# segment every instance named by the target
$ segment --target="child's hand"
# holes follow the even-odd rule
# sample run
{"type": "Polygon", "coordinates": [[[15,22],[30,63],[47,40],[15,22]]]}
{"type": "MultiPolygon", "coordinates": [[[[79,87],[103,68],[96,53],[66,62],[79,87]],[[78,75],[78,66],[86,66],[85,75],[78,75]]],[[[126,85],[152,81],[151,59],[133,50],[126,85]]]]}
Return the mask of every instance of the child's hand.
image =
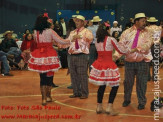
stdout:
{"type": "Polygon", "coordinates": [[[79,35],[74,35],[72,41],[73,42],[77,39],[81,39],[81,36],[79,35]]]}
{"type": "Polygon", "coordinates": [[[133,53],[139,50],[136,48],[133,49],[132,48],[130,53],[133,53]]]}

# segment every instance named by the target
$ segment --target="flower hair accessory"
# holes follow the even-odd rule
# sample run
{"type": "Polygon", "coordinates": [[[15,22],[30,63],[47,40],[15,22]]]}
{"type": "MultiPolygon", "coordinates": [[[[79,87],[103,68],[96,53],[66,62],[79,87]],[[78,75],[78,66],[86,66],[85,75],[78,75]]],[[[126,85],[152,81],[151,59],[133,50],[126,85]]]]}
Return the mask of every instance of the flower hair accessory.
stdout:
{"type": "Polygon", "coordinates": [[[48,15],[49,14],[45,12],[43,15],[43,17],[45,17],[49,18],[48,15]]]}
{"type": "Polygon", "coordinates": [[[105,26],[103,28],[105,31],[107,27],[111,27],[109,26],[111,25],[105,22],[104,24],[105,26]]]}
{"type": "Polygon", "coordinates": [[[110,24],[109,24],[105,22],[106,23],[104,23],[106,27],[110,27],[110,24]]]}
{"type": "Polygon", "coordinates": [[[53,20],[49,18],[47,21],[50,23],[53,23],[53,20]]]}

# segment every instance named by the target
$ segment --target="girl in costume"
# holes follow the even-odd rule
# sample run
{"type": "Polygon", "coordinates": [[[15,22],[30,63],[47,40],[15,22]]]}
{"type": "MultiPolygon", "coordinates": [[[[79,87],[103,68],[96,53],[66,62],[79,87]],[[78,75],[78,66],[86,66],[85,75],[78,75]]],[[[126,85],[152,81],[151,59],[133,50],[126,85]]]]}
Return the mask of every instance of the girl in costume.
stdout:
{"type": "Polygon", "coordinates": [[[53,82],[53,80],[54,72],[58,70],[61,67],[60,62],[58,58],[57,53],[53,48],[53,43],[58,44],[58,46],[61,46],[67,48],[70,43],[70,41],[69,40],[65,40],[63,39],[59,36],[57,34],[54,30],[50,29],[51,24],[50,23],[49,18],[47,13],[44,13],[44,15],[41,15],[37,17],[34,29],[34,39],[37,43],[37,49],[36,49],[32,52],[31,53],[29,61],[29,70],[38,72],[40,75],[40,88],[42,96],[42,105],[46,105],[48,101],[49,102],[52,102],[51,91],[51,86],[53,82]]]}
{"type": "Polygon", "coordinates": [[[137,50],[135,49],[133,49],[131,50],[126,47],[120,47],[118,43],[115,38],[111,37],[110,38],[109,32],[110,34],[110,25],[106,23],[104,23],[100,25],[96,33],[97,41],[95,44],[98,53],[98,57],[97,59],[91,66],[92,68],[90,73],[89,82],[99,86],[99,88],[97,94],[97,107],[96,111],[98,114],[103,112],[102,101],[106,86],[110,86],[111,88],[110,94],[109,97],[108,105],[106,109],[106,112],[107,114],[116,115],[119,113],[113,109],[113,103],[117,93],[119,86],[120,78],[120,74],[118,69],[116,65],[113,61],[112,58],[112,52],[114,47],[120,54],[123,54],[133,52],[137,50]]]}

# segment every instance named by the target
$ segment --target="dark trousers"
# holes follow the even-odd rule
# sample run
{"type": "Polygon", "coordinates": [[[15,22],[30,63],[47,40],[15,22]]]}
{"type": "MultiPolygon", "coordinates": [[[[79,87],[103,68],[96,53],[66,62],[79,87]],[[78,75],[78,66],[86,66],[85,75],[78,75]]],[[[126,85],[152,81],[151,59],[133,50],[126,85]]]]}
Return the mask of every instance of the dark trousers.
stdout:
{"type": "Polygon", "coordinates": [[[146,94],[147,84],[149,72],[148,73],[149,69],[149,63],[147,62],[141,61],[143,62],[125,62],[125,72],[124,89],[124,100],[127,101],[131,101],[131,95],[135,79],[136,76],[136,90],[139,104],[145,105],[146,103],[146,96],[145,96],[146,94]]]}
{"type": "Polygon", "coordinates": [[[40,86],[52,86],[53,82],[53,76],[49,77],[48,78],[46,73],[40,73],[40,86]]]}
{"type": "Polygon", "coordinates": [[[88,96],[88,73],[87,75],[88,69],[88,65],[89,55],[85,54],[78,54],[74,55],[70,55],[70,66],[71,70],[70,71],[71,79],[73,86],[73,94],[76,95],[88,96]]]}
{"type": "Polygon", "coordinates": [[[60,51],[58,51],[59,58],[61,62],[62,68],[67,68],[68,67],[67,56],[67,49],[63,49],[60,51]]]}
{"type": "Polygon", "coordinates": [[[90,67],[97,58],[98,55],[97,52],[95,45],[96,44],[91,44],[90,47],[89,52],[90,50],[89,59],[89,73],[91,71],[91,67],[90,67]]]}
{"type": "MultiPolygon", "coordinates": [[[[104,86],[100,86],[97,93],[97,101],[98,103],[102,103],[103,98],[106,86],[107,85],[102,85],[104,86]]],[[[112,88],[110,92],[108,103],[112,103],[113,104],[115,98],[118,90],[119,86],[116,86],[112,87],[112,88]]]]}

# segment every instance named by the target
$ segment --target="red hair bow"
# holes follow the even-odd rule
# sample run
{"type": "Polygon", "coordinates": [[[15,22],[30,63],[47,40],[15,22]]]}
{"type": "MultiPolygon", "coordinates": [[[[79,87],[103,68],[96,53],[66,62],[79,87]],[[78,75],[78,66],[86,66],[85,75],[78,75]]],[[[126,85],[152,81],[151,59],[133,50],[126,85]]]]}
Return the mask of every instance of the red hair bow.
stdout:
{"type": "Polygon", "coordinates": [[[109,24],[105,22],[106,23],[104,23],[106,27],[110,27],[110,24],[109,24]]]}
{"type": "Polygon", "coordinates": [[[48,13],[44,13],[43,16],[44,17],[50,18],[48,16],[48,13]]]}

